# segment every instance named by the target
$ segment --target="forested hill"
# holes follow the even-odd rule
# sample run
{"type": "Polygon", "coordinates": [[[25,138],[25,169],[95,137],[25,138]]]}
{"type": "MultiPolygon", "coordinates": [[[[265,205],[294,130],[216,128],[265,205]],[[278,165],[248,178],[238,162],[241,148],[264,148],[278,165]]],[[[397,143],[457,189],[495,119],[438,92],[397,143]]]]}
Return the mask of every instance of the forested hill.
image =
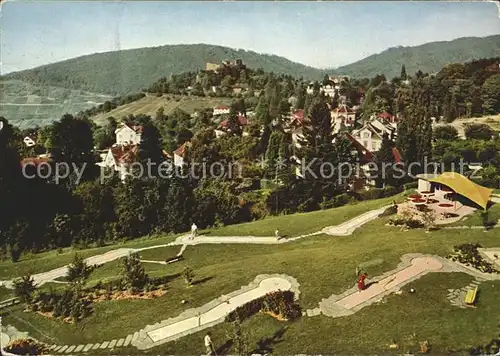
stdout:
{"type": "Polygon", "coordinates": [[[404,64],[408,74],[412,75],[419,70],[423,72],[432,73],[437,72],[443,67],[450,63],[463,63],[475,59],[496,57],[500,56],[500,34],[483,38],[475,37],[460,38],[450,41],[433,42],[418,46],[412,47],[399,47],[391,48],[380,53],[372,55],[361,60],[345,66],[340,67],[335,70],[337,73],[356,77],[372,77],[376,74],[383,74],[389,79],[400,75],[401,66],[404,64]]]}
{"type": "Polygon", "coordinates": [[[136,92],[165,76],[204,69],[207,62],[218,63],[227,59],[242,59],[245,64],[251,68],[261,68],[268,72],[282,73],[313,80],[319,80],[324,77],[325,71],[303,65],[275,55],[262,54],[250,51],[240,50],[219,46],[203,44],[194,44],[190,45],[171,45],[149,48],[132,49],[88,55],[27,70],[10,74],[5,77],[12,79],[20,79],[38,85],[50,85],[112,95],[136,92]]]}
{"type": "Polygon", "coordinates": [[[219,46],[203,44],[181,45],[171,45],[149,48],[132,49],[88,55],[27,70],[6,75],[4,79],[19,79],[38,86],[52,86],[83,90],[96,93],[118,95],[137,92],[160,78],[175,74],[204,69],[207,62],[219,63],[227,59],[242,59],[247,66],[254,69],[261,68],[268,72],[282,73],[313,80],[321,80],[326,73],[335,73],[358,77],[370,78],[378,74],[384,74],[389,79],[399,75],[403,63],[406,67],[407,73],[411,75],[418,70],[430,73],[437,72],[448,63],[462,63],[475,59],[496,57],[500,56],[500,34],[483,38],[471,37],[445,42],[434,42],[414,47],[401,47],[391,48],[379,54],[375,54],[356,62],[334,70],[318,69],[294,62],[282,57],[219,46]]]}

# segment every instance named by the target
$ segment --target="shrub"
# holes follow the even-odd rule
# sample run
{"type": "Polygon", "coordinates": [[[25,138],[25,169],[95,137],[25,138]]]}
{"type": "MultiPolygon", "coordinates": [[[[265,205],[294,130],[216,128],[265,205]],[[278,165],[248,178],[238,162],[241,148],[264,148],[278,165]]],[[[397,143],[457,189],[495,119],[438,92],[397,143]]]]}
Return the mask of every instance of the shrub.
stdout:
{"type": "Polygon", "coordinates": [[[93,266],[88,266],[87,264],[81,256],[77,254],[75,254],[73,261],[68,267],[68,271],[66,277],[69,282],[77,284],[84,284],[90,275],[93,270],[93,266]]]}
{"type": "Polygon", "coordinates": [[[36,289],[33,278],[29,275],[25,275],[19,279],[14,280],[14,295],[20,299],[20,301],[29,305],[33,302],[33,295],[36,289]]]}
{"type": "Polygon", "coordinates": [[[277,291],[266,294],[262,297],[253,300],[237,308],[226,316],[226,321],[243,320],[259,312],[263,312],[271,314],[274,316],[287,320],[293,320],[299,318],[301,315],[301,310],[298,304],[295,303],[294,298],[294,293],[290,291],[277,291]]]}
{"type": "Polygon", "coordinates": [[[362,201],[363,200],[367,200],[378,199],[383,197],[383,189],[379,188],[371,188],[371,189],[363,191],[360,192],[359,195],[362,201]]]}
{"type": "Polygon", "coordinates": [[[183,271],[182,274],[186,284],[188,287],[192,285],[193,277],[194,279],[194,274],[191,268],[190,267],[186,267],[183,271]]]}
{"type": "Polygon", "coordinates": [[[418,182],[409,182],[411,183],[407,183],[403,185],[404,190],[406,190],[417,189],[418,187],[418,182]]]}
{"type": "Polygon", "coordinates": [[[393,205],[385,209],[385,210],[381,215],[380,213],[379,217],[384,217],[393,215],[397,214],[398,209],[397,205],[393,205]]]}
{"type": "Polygon", "coordinates": [[[130,289],[132,293],[135,293],[142,290],[145,286],[149,280],[148,276],[145,272],[144,268],[141,263],[138,253],[132,253],[123,259],[123,268],[122,273],[123,279],[123,283],[126,287],[130,289]]]}

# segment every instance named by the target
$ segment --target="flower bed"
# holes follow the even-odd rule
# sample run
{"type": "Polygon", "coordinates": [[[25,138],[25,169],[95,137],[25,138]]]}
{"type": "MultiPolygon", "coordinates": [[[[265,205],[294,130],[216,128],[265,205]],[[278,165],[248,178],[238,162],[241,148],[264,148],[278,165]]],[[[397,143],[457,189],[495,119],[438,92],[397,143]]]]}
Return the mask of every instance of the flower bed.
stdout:
{"type": "Polygon", "coordinates": [[[48,354],[49,352],[48,348],[32,339],[23,339],[15,340],[11,342],[5,347],[5,351],[11,353],[19,355],[35,355],[48,354]]]}
{"type": "Polygon", "coordinates": [[[454,206],[453,204],[449,203],[442,203],[438,204],[439,207],[446,208],[450,208],[454,206]]]}
{"type": "Polygon", "coordinates": [[[278,291],[269,293],[259,298],[253,300],[238,307],[226,316],[226,321],[243,320],[259,312],[268,314],[279,320],[285,320],[285,321],[297,319],[301,316],[301,310],[298,304],[295,303],[294,298],[294,293],[290,291],[278,291]]]}
{"type": "Polygon", "coordinates": [[[484,273],[499,273],[492,264],[484,260],[478,251],[481,246],[480,244],[461,244],[463,245],[454,246],[454,254],[447,256],[448,259],[461,263],[474,268],[484,273]]]}
{"type": "Polygon", "coordinates": [[[412,194],[411,196],[410,194],[408,198],[412,200],[414,199],[418,199],[423,197],[419,194],[412,194]]]}
{"type": "Polygon", "coordinates": [[[412,199],[412,202],[416,204],[425,204],[426,202],[426,200],[421,198],[416,198],[412,199]]]}

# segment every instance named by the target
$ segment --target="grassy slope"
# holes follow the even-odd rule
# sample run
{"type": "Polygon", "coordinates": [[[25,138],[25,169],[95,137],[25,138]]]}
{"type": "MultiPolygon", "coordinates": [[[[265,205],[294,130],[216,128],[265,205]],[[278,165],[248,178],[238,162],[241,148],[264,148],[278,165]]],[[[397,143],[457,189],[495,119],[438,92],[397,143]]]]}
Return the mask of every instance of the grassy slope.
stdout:
{"type": "MultiPolygon", "coordinates": [[[[292,237],[316,232],[325,227],[340,224],[353,218],[370,210],[379,208],[392,203],[395,200],[401,199],[402,195],[364,202],[345,206],[340,208],[323,210],[307,213],[299,213],[291,215],[284,215],[272,217],[245,224],[239,224],[227,226],[219,229],[208,230],[209,235],[220,236],[274,236],[275,229],[278,228],[282,236],[292,237]]],[[[200,232],[205,234],[205,231],[200,232]]]]}
{"type": "Polygon", "coordinates": [[[23,255],[19,262],[13,264],[10,260],[0,262],[0,279],[7,279],[21,276],[27,273],[34,274],[44,272],[70,264],[76,252],[84,258],[104,253],[119,248],[135,248],[146,247],[154,245],[165,244],[173,240],[175,236],[169,235],[165,235],[160,237],[146,237],[126,242],[102,247],[80,250],[73,248],[66,248],[60,253],[56,250],[35,254],[29,254],[23,255]]]}
{"type": "MultiPolygon", "coordinates": [[[[474,213],[457,222],[447,225],[450,226],[483,226],[484,224],[482,215],[482,211],[476,210],[474,213]]],[[[488,210],[488,217],[487,224],[490,225],[496,224],[500,218],[500,204],[496,203],[491,206],[488,210]]]]}
{"type": "Polygon", "coordinates": [[[136,115],[141,114],[152,115],[150,116],[155,117],[156,111],[163,106],[165,115],[171,114],[177,107],[191,114],[200,109],[212,108],[218,105],[230,105],[232,98],[215,98],[190,96],[166,95],[159,97],[153,95],[149,95],[144,98],[128,104],[117,107],[117,108],[106,113],[102,113],[91,118],[98,124],[103,124],[108,117],[113,117],[119,119],[130,114],[136,115]]]}
{"type": "MultiPolygon", "coordinates": [[[[232,235],[243,236],[253,235],[258,236],[273,236],[277,226],[282,230],[282,235],[295,236],[317,231],[326,226],[338,224],[372,209],[386,205],[400,196],[376,200],[330,209],[309,213],[284,216],[270,217],[266,219],[244,224],[231,225],[221,228],[203,232],[213,235],[228,236],[232,235]]],[[[61,267],[71,262],[76,251],[85,258],[119,248],[129,247],[136,248],[151,246],[159,244],[164,244],[175,239],[171,236],[163,236],[159,238],[144,238],[113,245],[98,248],[79,250],[68,248],[59,253],[55,250],[43,253],[23,255],[19,262],[4,261],[0,263],[0,279],[19,277],[29,272],[36,273],[45,272],[55,268],[61,267]]]]}
{"type": "Polygon", "coordinates": [[[486,124],[490,126],[494,130],[500,132],[500,115],[488,115],[488,116],[469,118],[456,119],[450,124],[456,128],[458,132],[460,137],[465,138],[464,129],[466,124],[477,123],[486,124]]]}
{"type": "Polygon", "coordinates": [[[262,68],[267,72],[284,73],[298,77],[302,76],[307,79],[322,79],[325,72],[319,69],[306,66],[281,57],[225,47],[205,44],[193,44],[189,45],[172,45],[125,50],[88,55],[63,61],[32,69],[6,75],[9,79],[13,78],[34,82],[88,90],[101,93],[120,94],[136,92],[162,77],[167,77],[171,74],[175,74],[204,69],[207,62],[218,63],[227,59],[242,59],[245,64],[254,69],[262,68]]]}
{"type": "Polygon", "coordinates": [[[6,300],[12,298],[13,296],[12,290],[10,289],[8,289],[2,286],[0,286],[0,301],[6,300]]]}
{"type": "MultiPolygon", "coordinates": [[[[301,285],[300,305],[304,308],[314,307],[322,299],[351,287],[355,281],[354,271],[357,264],[381,258],[384,263],[367,268],[370,275],[376,275],[396,267],[402,253],[417,252],[448,254],[454,244],[465,242],[478,242],[487,247],[498,246],[498,240],[493,234],[480,231],[452,231],[442,230],[426,234],[421,230],[402,231],[385,225],[386,219],[380,219],[366,225],[349,237],[331,237],[321,236],[304,239],[291,244],[267,246],[251,245],[201,245],[187,248],[184,261],[168,266],[147,264],[147,269],[152,274],[174,275],[188,265],[192,267],[197,278],[206,281],[190,289],[184,287],[181,278],[170,283],[167,295],[154,301],[122,301],[97,305],[94,315],[79,326],[62,324],[33,314],[22,313],[19,308],[6,318],[8,322],[31,331],[36,336],[44,338],[35,328],[63,343],[75,344],[119,338],[148,324],[178,314],[184,307],[180,303],[180,299],[188,299],[190,306],[200,305],[216,296],[232,291],[250,282],[257,275],[263,273],[286,273],[295,277],[301,285]],[[28,327],[16,318],[27,321],[34,326],[28,327]]],[[[402,344],[411,343],[407,338],[413,333],[417,333],[418,342],[427,339],[440,351],[448,347],[460,348],[488,341],[494,334],[500,307],[494,300],[500,297],[500,282],[482,284],[479,308],[472,310],[452,309],[445,299],[446,289],[463,287],[470,280],[469,276],[436,274],[417,282],[418,296],[391,296],[387,304],[372,306],[348,318],[334,319],[320,317],[312,319],[305,318],[295,323],[286,325],[290,328],[285,334],[285,342],[275,345],[278,353],[286,354],[302,352],[316,353],[323,352],[385,351],[392,338],[402,344]]],[[[151,350],[156,354],[192,354],[200,351],[202,333],[151,350]]],[[[260,337],[271,335],[282,324],[268,318],[258,316],[245,323],[245,329],[252,334],[252,344],[260,337]]],[[[171,250],[155,249],[142,252],[142,258],[163,260],[173,254],[171,250]]],[[[225,341],[224,326],[217,326],[215,338],[219,344],[225,341]]],[[[108,265],[108,272],[97,270],[109,276],[116,276],[118,266],[108,265]]],[[[117,349],[119,353],[131,353],[133,349],[117,349]]]]}
{"type": "Polygon", "coordinates": [[[104,95],[76,90],[72,90],[59,87],[47,86],[43,87],[16,80],[9,80],[7,81],[0,81],[0,115],[8,119],[10,123],[23,128],[48,125],[54,121],[60,119],[65,113],[75,114],[82,110],[91,108],[113,97],[104,95]]]}

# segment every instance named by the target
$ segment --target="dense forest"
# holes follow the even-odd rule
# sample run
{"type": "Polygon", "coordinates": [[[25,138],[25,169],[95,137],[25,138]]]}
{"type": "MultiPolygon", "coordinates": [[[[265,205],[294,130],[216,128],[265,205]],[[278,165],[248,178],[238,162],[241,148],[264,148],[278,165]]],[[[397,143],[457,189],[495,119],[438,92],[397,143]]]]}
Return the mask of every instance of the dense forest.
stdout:
{"type": "Polygon", "coordinates": [[[252,51],[238,50],[226,47],[203,44],[191,45],[170,45],[151,48],[143,48],[88,55],[7,75],[3,79],[18,79],[39,85],[51,85],[114,95],[120,95],[134,93],[161,77],[170,75],[199,70],[205,67],[206,63],[219,63],[224,60],[241,59],[249,66],[253,68],[262,68],[267,72],[282,73],[309,79],[321,79],[325,71],[303,65],[278,56],[258,53],[252,51]]]}
{"type": "MultiPolygon", "coordinates": [[[[200,83],[202,91],[215,83],[223,88],[223,82],[246,84],[250,90],[234,98],[230,112],[215,120],[209,110],[193,117],[179,109],[168,116],[160,109],[154,117],[143,115],[109,119],[107,125],[97,128],[84,112],[77,116],[65,115],[57,122],[42,129],[21,132],[8,123],[8,118],[1,118],[0,145],[0,245],[3,255],[16,261],[24,251],[34,252],[71,245],[84,247],[152,234],[185,231],[194,220],[200,228],[243,222],[262,218],[270,214],[282,214],[340,206],[351,201],[382,197],[397,193],[411,180],[408,176],[399,177],[389,174],[377,182],[378,188],[357,192],[347,190],[350,177],[341,180],[342,171],[336,171],[327,179],[295,176],[296,159],[313,162],[311,172],[320,173],[322,162],[336,167],[341,163],[356,164],[358,157],[343,134],[334,135],[330,112],[339,102],[322,94],[319,89],[329,78],[315,84],[312,94],[306,94],[307,82],[288,76],[249,69],[216,76],[207,72],[189,73],[160,79],[147,89],[160,94],[181,91],[200,83]],[[192,174],[183,179],[173,170],[166,178],[153,171],[153,176],[129,177],[123,184],[115,175],[101,181],[96,164],[98,157],[94,147],[106,148],[115,142],[114,133],[120,119],[131,126],[142,125],[142,134],[135,160],[141,163],[154,162],[158,165],[171,159],[163,153],[170,153],[185,142],[185,166],[176,170],[199,173],[200,167],[216,162],[226,165],[238,163],[241,175],[214,177],[192,174]],[[80,182],[75,171],[58,181],[53,175],[31,179],[24,177],[20,160],[46,152],[51,153],[50,168],[64,162],[76,167],[86,167],[80,182]],[[304,132],[299,147],[293,146],[288,128],[291,107],[305,110],[304,132]],[[241,127],[237,115],[249,110],[255,114],[249,125],[241,127]],[[227,134],[217,138],[214,131],[221,119],[227,123],[227,134]],[[37,146],[27,148],[22,140],[28,134],[36,136],[37,146]]],[[[402,66],[399,76],[389,81],[381,74],[370,79],[350,80],[343,85],[339,93],[349,105],[360,105],[359,125],[371,115],[387,111],[400,117],[397,139],[385,136],[375,161],[378,165],[393,163],[392,146],[398,147],[405,162],[423,162],[425,158],[442,161],[449,165],[462,157],[483,164],[484,172],[481,184],[499,187],[500,139],[488,126],[472,125],[466,129],[467,140],[457,140],[457,131],[447,126],[432,130],[432,116],[450,122],[459,115],[500,113],[500,87],[499,58],[445,66],[436,76],[418,71],[411,75],[402,66]]]]}
{"type": "Polygon", "coordinates": [[[429,73],[435,73],[448,64],[453,63],[462,63],[471,61],[477,59],[495,57],[499,55],[500,47],[500,35],[495,35],[482,38],[473,37],[461,38],[450,41],[443,41],[427,43],[419,46],[409,47],[405,47],[401,46],[388,49],[378,54],[374,54],[358,61],[338,68],[337,73],[357,77],[369,77],[376,73],[384,74],[388,78],[398,77],[401,65],[405,65],[409,73],[413,73],[419,70],[429,73]]]}

